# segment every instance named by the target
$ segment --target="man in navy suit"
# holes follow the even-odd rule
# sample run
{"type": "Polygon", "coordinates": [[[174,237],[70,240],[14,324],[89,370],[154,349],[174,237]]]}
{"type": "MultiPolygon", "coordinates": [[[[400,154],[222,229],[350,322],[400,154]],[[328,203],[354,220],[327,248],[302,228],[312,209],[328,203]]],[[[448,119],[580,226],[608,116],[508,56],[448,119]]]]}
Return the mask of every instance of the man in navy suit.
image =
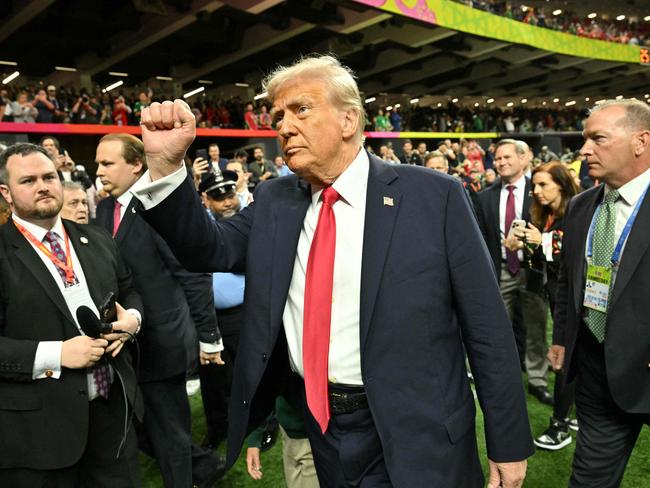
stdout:
{"type": "Polygon", "coordinates": [[[144,217],[166,240],[188,269],[246,272],[245,317],[235,369],[230,408],[228,455],[231,466],[237,458],[247,431],[264,421],[278,394],[292,395],[302,405],[321,486],[474,487],[484,486],[475,435],[475,406],[465,367],[463,344],[469,356],[485,418],[491,486],[520,487],[532,445],[514,340],[489,257],[462,186],[452,178],[417,167],[388,165],[363,151],[363,106],[352,73],[331,56],[312,56],[274,72],[265,84],[284,157],[294,174],[259,184],[254,203],[226,221],[211,224],[180,162],[195,136],[195,121],[187,104],[180,100],[152,105],[141,121],[151,183],[135,192],[145,208],[144,217]]]}
{"type": "Polygon", "coordinates": [[[553,344],[548,354],[554,370],[564,369],[567,381],[576,380],[576,411],[580,428],[574,457],[570,487],[619,487],[627,462],[643,425],[650,425],[650,310],[648,299],[650,287],[650,197],[650,109],[645,102],[629,99],[607,101],[593,108],[584,126],[584,144],[580,151],[589,168],[589,176],[604,183],[575,197],[570,203],[565,216],[559,281],[554,316],[553,344]]]}

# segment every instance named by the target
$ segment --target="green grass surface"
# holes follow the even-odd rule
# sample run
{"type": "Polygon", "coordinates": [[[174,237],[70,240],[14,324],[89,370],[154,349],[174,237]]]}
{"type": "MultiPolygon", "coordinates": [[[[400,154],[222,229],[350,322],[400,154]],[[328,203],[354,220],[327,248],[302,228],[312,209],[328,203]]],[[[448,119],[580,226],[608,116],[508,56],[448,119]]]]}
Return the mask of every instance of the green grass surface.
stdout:
{"type": "MultiPolygon", "coordinates": [[[[573,433],[574,442],[569,446],[559,451],[552,452],[539,450],[529,459],[528,472],[524,486],[531,488],[558,488],[567,486],[575,443],[575,433],[573,433]]],[[[259,481],[252,480],[247,473],[245,463],[245,450],[236,464],[216,486],[228,488],[280,488],[285,486],[282,468],[281,449],[279,442],[268,452],[262,453],[263,479],[259,481]]],[[[646,426],[642,430],[639,440],[630,459],[622,486],[626,488],[643,488],[650,487],[650,429],[646,426]]],[[[529,395],[528,400],[529,417],[534,435],[539,435],[547,426],[551,408],[540,403],[533,397],[529,395]]],[[[144,488],[157,488],[163,486],[155,462],[142,454],[141,461],[144,488]]],[[[193,417],[193,431],[195,439],[199,441],[206,429],[199,392],[190,399],[193,417]]],[[[477,435],[479,442],[479,448],[484,464],[484,471],[487,476],[487,466],[483,428],[483,418],[479,408],[477,408],[477,435]]],[[[219,449],[223,453],[224,445],[219,449]]]]}

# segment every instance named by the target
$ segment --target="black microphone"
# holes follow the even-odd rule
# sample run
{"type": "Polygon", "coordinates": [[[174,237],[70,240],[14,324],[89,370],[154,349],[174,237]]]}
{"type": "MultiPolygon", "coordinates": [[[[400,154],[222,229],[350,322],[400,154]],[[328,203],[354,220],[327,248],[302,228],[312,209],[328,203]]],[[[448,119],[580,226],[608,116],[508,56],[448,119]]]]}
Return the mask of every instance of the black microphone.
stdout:
{"type": "Polygon", "coordinates": [[[99,338],[101,334],[112,333],[112,324],[108,324],[102,323],[95,313],[89,307],[82,305],[76,310],[76,317],[80,327],[87,336],[94,338],[99,338]]]}

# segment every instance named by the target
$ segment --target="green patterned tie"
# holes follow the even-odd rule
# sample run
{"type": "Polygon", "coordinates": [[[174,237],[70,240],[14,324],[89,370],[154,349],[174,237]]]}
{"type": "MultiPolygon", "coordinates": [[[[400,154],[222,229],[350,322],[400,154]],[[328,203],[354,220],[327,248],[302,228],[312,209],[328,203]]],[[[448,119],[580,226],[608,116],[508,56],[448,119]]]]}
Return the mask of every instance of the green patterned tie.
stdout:
{"type": "MultiPolygon", "coordinates": [[[[592,239],[592,264],[598,266],[611,267],[611,259],[615,246],[615,234],[616,214],[615,203],[619,196],[618,190],[610,190],[605,196],[601,205],[598,215],[592,239]]],[[[589,329],[600,343],[604,342],[606,331],[606,324],[607,314],[590,308],[589,307],[587,315],[587,324],[589,329]]]]}

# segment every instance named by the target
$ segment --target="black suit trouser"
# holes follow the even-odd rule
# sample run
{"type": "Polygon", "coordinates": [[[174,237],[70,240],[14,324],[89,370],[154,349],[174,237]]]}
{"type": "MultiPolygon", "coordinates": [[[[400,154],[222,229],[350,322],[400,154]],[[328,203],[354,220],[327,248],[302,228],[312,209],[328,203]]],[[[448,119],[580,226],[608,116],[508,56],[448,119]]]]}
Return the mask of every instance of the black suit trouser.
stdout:
{"type": "Polygon", "coordinates": [[[145,409],[143,423],[148,445],[159,466],[165,487],[170,488],[182,488],[189,487],[207,478],[213,470],[217,469],[219,463],[213,453],[200,448],[191,439],[191,414],[186,389],[186,374],[182,374],[162,380],[140,383],[145,409]]]}
{"type": "Polygon", "coordinates": [[[237,306],[226,311],[216,310],[224,348],[220,355],[226,364],[222,365],[208,364],[199,367],[199,373],[202,399],[206,420],[208,437],[222,439],[226,437],[228,424],[228,407],[233,376],[234,363],[237,351],[241,326],[243,319],[243,306],[237,306]]]}
{"type": "Polygon", "coordinates": [[[642,425],[650,423],[650,415],[630,414],[620,409],[613,400],[607,380],[603,345],[598,343],[584,323],[580,330],[576,350],[576,363],[577,369],[575,402],[579,428],[571,478],[569,484],[570,488],[614,488],[620,486],[627,462],[634,447],[642,425]]]}
{"type": "MultiPolygon", "coordinates": [[[[119,458],[115,458],[123,436],[125,405],[121,383],[116,379],[112,385],[108,399],[97,398],[89,403],[89,427],[87,444],[81,459],[73,466],[52,470],[40,470],[20,468],[0,470],[0,486],[15,488],[133,488],[141,486],[136,436],[131,425],[119,458]]],[[[63,444],[62,449],[67,448],[63,444]]]]}

